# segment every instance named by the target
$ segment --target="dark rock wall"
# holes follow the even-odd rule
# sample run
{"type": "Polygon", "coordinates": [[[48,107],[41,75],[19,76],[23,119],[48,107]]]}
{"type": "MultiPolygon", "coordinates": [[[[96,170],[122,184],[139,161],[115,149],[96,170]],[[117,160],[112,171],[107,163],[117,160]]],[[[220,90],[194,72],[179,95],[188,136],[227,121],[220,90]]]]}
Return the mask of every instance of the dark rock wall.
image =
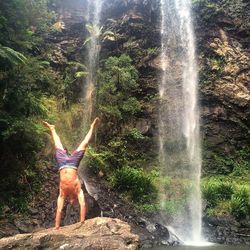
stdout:
{"type": "Polygon", "coordinates": [[[201,129],[203,138],[204,172],[228,174],[232,169],[226,169],[225,172],[216,169],[216,163],[211,156],[215,154],[226,158],[230,156],[237,155],[240,150],[248,150],[250,143],[249,130],[250,122],[249,118],[250,106],[250,60],[249,56],[250,28],[250,19],[249,14],[250,4],[245,1],[221,1],[221,3],[216,3],[216,1],[199,1],[204,3],[194,5],[194,23],[195,27],[200,74],[199,90],[200,94],[201,114],[202,124],[201,129]],[[210,3],[210,9],[207,4],[203,2],[210,3]]]}
{"type": "MultiPolygon", "coordinates": [[[[248,150],[250,139],[249,135],[250,89],[249,81],[250,77],[249,40],[250,27],[249,8],[247,1],[221,1],[197,1],[193,6],[194,25],[197,45],[197,56],[199,67],[199,95],[201,114],[201,129],[204,165],[203,174],[214,173],[221,173],[213,156],[226,157],[237,155],[240,150],[248,150]]],[[[118,55],[125,52],[130,55],[140,74],[139,80],[140,88],[137,94],[141,101],[143,110],[138,118],[138,122],[142,120],[149,125],[148,133],[152,137],[153,143],[152,150],[157,150],[158,81],[160,72],[158,56],[160,52],[160,16],[159,1],[134,1],[105,1],[103,12],[103,22],[106,30],[110,30],[117,34],[117,41],[106,41],[102,46],[101,55],[102,59],[112,55],[118,55]]],[[[230,167],[221,174],[227,174],[231,171],[230,167]]]]}
{"type": "MultiPolygon", "coordinates": [[[[249,3],[243,0],[231,1],[224,1],[203,0],[193,2],[193,15],[197,49],[197,56],[199,67],[199,97],[201,113],[201,130],[203,150],[203,174],[216,173],[228,174],[233,170],[233,166],[220,172],[214,156],[225,157],[237,155],[240,150],[249,151],[250,139],[249,135],[250,89],[249,82],[250,78],[249,39],[250,28],[249,3]]],[[[158,135],[157,127],[158,105],[158,86],[161,67],[159,59],[161,38],[160,37],[160,1],[134,0],[118,0],[112,1],[104,0],[101,21],[105,31],[114,31],[116,38],[115,42],[107,39],[101,43],[100,60],[105,59],[111,56],[118,56],[124,53],[128,54],[139,72],[139,87],[136,92],[137,98],[141,101],[142,111],[137,116],[137,121],[135,125],[142,133],[150,138],[149,150],[152,154],[152,158],[157,159],[158,135]]],[[[84,62],[86,51],[82,45],[88,34],[85,28],[87,12],[87,0],[66,1],[62,0],[60,5],[54,7],[60,15],[58,18],[64,25],[62,32],[49,38],[48,42],[54,43],[55,49],[51,57],[56,69],[63,70],[67,62],[72,61],[84,62]]],[[[78,86],[80,94],[83,82],[79,80],[78,86]]]]}

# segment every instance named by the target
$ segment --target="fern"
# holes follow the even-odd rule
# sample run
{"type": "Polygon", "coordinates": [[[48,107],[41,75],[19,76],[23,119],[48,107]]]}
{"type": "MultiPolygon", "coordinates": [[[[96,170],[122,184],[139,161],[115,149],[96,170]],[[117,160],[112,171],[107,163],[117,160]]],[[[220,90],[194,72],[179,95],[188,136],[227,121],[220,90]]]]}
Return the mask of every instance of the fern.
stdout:
{"type": "Polygon", "coordinates": [[[102,41],[108,40],[113,41],[117,40],[116,39],[116,34],[110,30],[103,32],[103,26],[99,27],[95,25],[87,24],[85,26],[87,30],[90,35],[84,42],[83,45],[84,46],[88,43],[94,38],[100,39],[102,41]]]}
{"type": "Polygon", "coordinates": [[[24,64],[26,62],[27,58],[21,53],[9,47],[5,47],[1,45],[0,46],[0,58],[7,61],[11,64],[13,65],[24,64]]]}
{"type": "Polygon", "coordinates": [[[71,61],[67,63],[69,65],[77,69],[83,69],[87,70],[87,67],[83,64],[75,61],[71,61]]]}
{"type": "Polygon", "coordinates": [[[231,200],[231,212],[237,219],[241,219],[246,217],[250,212],[250,202],[249,193],[245,187],[243,187],[232,195],[231,200]]]}
{"type": "Polygon", "coordinates": [[[75,77],[77,78],[86,77],[88,74],[88,72],[78,71],[80,72],[76,72],[75,77]]]}
{"type": "Polygon", "coordinates": [[[102,35],[103,39],[102,37],[102,41],[108,40],[113,41],[117,40],[116,39],[116,36],[114,32],[107,30],[109,31],[105,31],[102,35]]]}

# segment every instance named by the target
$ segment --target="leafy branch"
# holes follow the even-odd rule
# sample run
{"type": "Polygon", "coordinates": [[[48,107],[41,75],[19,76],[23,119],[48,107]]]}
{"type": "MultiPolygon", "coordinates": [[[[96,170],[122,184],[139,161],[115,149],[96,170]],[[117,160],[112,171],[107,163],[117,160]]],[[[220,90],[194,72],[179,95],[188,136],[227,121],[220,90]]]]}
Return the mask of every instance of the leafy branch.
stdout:
{"type": "Polygon", "coordinates": [[[114,32],[110,31],[110,30],[103,32],[103,26],[99,27],[96,25],[86,24],[86,26],[85,26],[90,35],[84,42],[83,45],[84,46],[88,43],[93,39],[98,39],[102,41],[109,40],[114,41],[116,40],[116,36],[114,32]]]}
{"type": "Polygon", "coordinates": [[[23,54],[9,47],[2,46],[0,43],[0,58],[2,58],[4,60],[8,61],[11,65],[15,65],[22,64],[26,63],[27,59],[23,54]]]}

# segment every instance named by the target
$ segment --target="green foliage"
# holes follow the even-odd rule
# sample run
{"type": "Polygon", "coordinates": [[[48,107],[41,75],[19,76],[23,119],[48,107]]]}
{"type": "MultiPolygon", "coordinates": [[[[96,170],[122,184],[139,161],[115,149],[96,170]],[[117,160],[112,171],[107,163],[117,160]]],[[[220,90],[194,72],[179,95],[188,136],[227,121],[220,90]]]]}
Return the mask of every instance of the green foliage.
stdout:
{"type": "Polygon", "coordinates": [[[159,191],[159,193],[160,209],[169,214],[174,215],[178,215],[179,213],[183,213],[184,211],[188,209],[188,201],[191,197],[192,192],[194,188],[193,182],[191,180],[179,178],[175,178],[168,176],[157,176],[159,177],[155,180],[155,184],[159,191]]]}
{"type": "Polygon", "coordinates": [[[106,60],[104,64],[103,70],[100,72],[99,77],[100,86],[98,87],[98,91],[99,109],[102,113],[105,120],[109,120],[116,128],[120,126],[126,122],[131,121],[140,110],[140,104],[138,100],[135,95],[135,91],[138,86],[137,81],[138,77],[138,73],[134,66],[131,65],[132,61],[129,56],[125,55],[121,55],[120,57],[111,57],[106,60]]]}
{"type": "Polygon", "coordinates": [[[177,199],[179,200],[174,199],[172,200],[167,200],[163,203],[162,204],[162,210],[163,208],[165,212],[166,211],[167,214],[171,215],[175,215],[175,216],[184,211],[186,203],[185,199],[177,199]]]}
{"type": "Polygon", "coordinates": [[[146,203],[154,201],[157,197],[157,191],[153,183],[154,178],[155,178],[154,174],[147,174],[143,171],[144,170],[139,168],[139,169],[128,167],[124,167],[114,172],[113,176],[110,177],[113,188],[119,191],[124,192],[135,202],[138,203],[146,203]]]}
{"type": "Polygon", "coordinates": [[[42,103],[41,98],[45,95],[52,95],[53,92],[58,94],[62,93],[61,84],[59,84],[60,78],[58,74],[47,68],[47,65],[44,65],[44,61],[42,61],[32,58],[30,58],[27,63],[13,68],[9,74],[4,78],[5,84],[0,87],[0,93],[2,98],[0,102],[3,109],[9,113],[16,116],[25,116],[27,117],[35,115],[43,116],[46,112],[46,109],[42,103]]]}
{"type": "Polygon", "coordinates": [[[50,98],[59,97],[63,98],[65,86],[63,81],[59,74],[53,71],[48,60],[46,52],[48,53],[46,45],[42,43],[45,36],[50,32],[50,28],[54,17],[54,13],[48,10],[48,0],[10,0],[10,1],[0,1],[0,78],[1,82],[0,89],[0,157],[1,161],[0,170],[2,180],[0,184],[0,206],[6,204],[12,209],[23,211],[30,200],[39,189],[42,178],[39,163],[39,156],[44,143],[43,139],[44,130],[40,120],[48,118],[48,104],[50,98]]]}
{"type": "Polygon", "coordinates": [[[63,87],[61,95],[65,100],[65,106],[69,107],[68,106],[71,104],[78,102],[81,97],[82,93],[82,79],[88,75],[87,67],[83,64],[75,61],[69,61],[67,66],[62,77],[63,87]]]}
{"type": "Polygon", "coordinates": [[[144,204],[135,204],[138,210],[143,211],[141,212],[152,213],[156,211],[159,209],[159,205],[156,203],[150,204],[146,203],[142,203],[144,204]]]}
{"type": "Polygon", "coordinates": [[[147,54],[150,55],[157,55],[158,51],[158,48],[156,47],[152,48],[148,48],[147,50],[147,54]]]}
{"type": "Polygon", "coordinates": [[[25,63],[27,59],[23,54],[16,51],[8,47],[5,47],[0,44],[0,58],[8,63],[12,65],[16,65],[20,63],[25,63]]]}
{"type": "Polygon", "coordinates": [[[112,153],[112,152],[104,150],[100,151],[102,152],[97,152],[94,148],[90,147],[89,147],[86,154],[87,162],[88,167],[92,170],[92,172],[96,174],[100,171],[104,172],[105,173],[108,171],[107,166],[107,159],[108,159],[113,156],[112,153]]]}
{"type": "Polygon", "coordinates": [[[231,211],[234,216],[238,219],[240,219],[244,218],[248,215],[250,214],[250,194],[245,187],[238,189],[232,196],[231,201],[231,211]]]}
{"type": "Polygon", "coordinates": [[[41,34],[45,35],[50,30],[50,26],[54,17],[54,13],[48,11],[48,0],[24,0],[20,1],[12,0],[7,1],[0,1],[0,31],[1,35],[0,40],[0,44],[10,47],[18,51],[26,51],[32,49],[35,45],[40,43],[42,38],[41,34]]]}
{"type": "Polygon", "coordinates": [[[124,134],[113,138],[107,144],[107,146],[102,145],[97,152],[91,149],[88,154],[88,166],[96,173],[101,170],[108,174],[112,174],[112,172],[124,166],[129,166],[140,167],[144,165],[147,161],[147,152],[143,145],[146,145],[147,142],[145,137],[135,128],[124,131],[124,134]]]}
{"type": "Polygon", "coordinates": [[[218,201],[218,202],[215,207],[207,207],[206,209],[206,213],[210,216],[227,216],[231,215],[231,201],[229,200],[221,200],[223,201],[218,201]]]}
{"type": "Polygon", "coordinates": [[[204,200],[205,199],[206,199],[208,203],[208,206],[213,207],[215,207],[218,202],[222,200],[226,200],[231,198],[231,196],[233,193],[233,186],[231,182],[223,180],[224,179],[214,178],[210,178],[208,181],[204,182],[202,187],[204,200]]]}
{"type": "Polygon", "coordinates": [[[86,24],[85,26],[90,36],[91,37],[86,38],[83,45],[85,45],[89,43],[92,39],[97,40],[105,41],[106,40],[110,40],[114,41],[116,38],[116,37],[115,33],[109,30],[103,32],[103,26],[101,27],[99,27],[95,25],[90,24],[86,24]]]}
{"type": "Polygon", "coordinates": [[[137,128],[134,128],[127,130],[125,134],[125,138],[131,143],[134,143],[143,142],[143,141],[145,138],[137,128]]]}
{"type": "Polygon", "coordinates": [[[222,77],[225,71],[225,64],[226,66],[225,58],[223,55],[219,55],[214,52],[215,51],[208,50],[202,56],[204,63],[200,72],[200,82],[202,85],[206,85],[213,84],[214,81],[216,81],[222,77]]]}
{"type": "Polygon", "coordinates": [[[200,16],[200,20],[204,20],[206,22],[210,22],[208,21],[212,19],[218,17],[220,13],[220,9],[218,5],[216,0],[192,0],[192,5],[196,13],[200,16]]]}
{"type": "Polygon", "coordinates": [[[233,159],[229,158],[227,158],[220,156],[216,154],[213,154],[212,157],[214,164],[214,166],[212,168],[216,169],[216,173],[219,174],[228,174],[233,170],[233,166],[234,162],[233,159]]]}
{"type": "Polygon", "coordinates": [[[6,114],[1,113],[0,125],[1,129],[0,137],[1,153],[0,151],[1,167],[1,175],[4,176],[0,184],[0,203],[3,203],[16,210],[23,210],[28,203],[30,199],[38,190],[40,182],[42,178],[39,175],[39,168],[37,165],[37,156],[43,144],[42,137],[42,128],[35,120],[24,118],[22,120],[9,116],[6,114]]]}
{"type": "Polygon", "coordinates": [[[79,72],[76,72],[75,76],[76,78],[80,78],[84,77],[88,75],[88,72],[81,71],[77,71],[79,72]]]}
{"type": "Polygon", "coordinates": [[[234,159],[233,170],[230,176],[234,178],[235,177],[240,178],[242,183],[248,183],[250,178],[250,164],[249,160],[250,150],[249,148],[246,148],[241,150],[232,158],[234,159]]]}
{"type": "Polygon", "coordinates": [[[227,175],[229,174],[233,176],[242,176],[242,177],[246,176],[250,174],[250,169],[249,156],[248,158],[249,153],[249,149],[247,148],[248,149],[241,150],[233,154],[225,156],[226,155],[223,156],[217,153],[209,151],[205,151],[206,155],[205,154],[206,159],[204,161],[203,166],[207,174],[216,174],[227,175]]]}
{"type": "Polygon", "coordinates": [[[122,193],[129,199],[137,204],[142,209],[146,208],[149,203],[155,201],[156,195],[156,190],[154,180],[158,173],[152,170],[148,175],[142,168],[150,162],[149,156],[147,154],[147,139],[135,128],[126,128],[119,136],[115,136],[106,142],[108,144],[100,146],[97,150],[90,148],[87,153],[87,165],[94,173],[98,173],[101,171],[112,187],[116,190],[118,190],[122,193]]]}
{"type": "Polygon", "coordinates": [[[233,215],[236,219],[240,219],[244,218],[249,215],[250,209],[250,187],[248,182],[244,183],[241,179],[238,178],[236,179],[229,176],[225,177],[224,175],[220,177],[211,177],[207,179],[203,180],[202,185],[203,197],[206,201],[207,205],[206,212],[207,214],[215,216],[220,215],[233,215]]]}
{"type": "Polygon", "coordinates": [[[233,29],[237,31],[239,29],[247,29],[246,22],[247,24],[250,19],[249,14],[249,6],[247,2],[248,1],[240,0],[233,0],[235,1],[227,0],[218,1],[216,0],[193,0],[192,3],[193,7],[195,11],[199,17],[200,22],[201,20],[205,21],[207,25],[213,25],[216,23],[215,20],[221,18],[225,17],[233,21],[234,25],[229,25],[229,27],[225,27],[226,29],[231,30],[233,29]]]}

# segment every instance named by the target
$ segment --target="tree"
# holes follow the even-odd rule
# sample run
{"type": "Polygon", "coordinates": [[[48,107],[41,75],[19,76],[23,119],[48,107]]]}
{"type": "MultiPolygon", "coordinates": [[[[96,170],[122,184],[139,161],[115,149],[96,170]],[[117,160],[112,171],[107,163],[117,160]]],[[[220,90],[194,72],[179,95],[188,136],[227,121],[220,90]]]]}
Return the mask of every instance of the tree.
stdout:
{"type": "Polygon", "coordinates": [[[135,67],[131,64],[132,62],[131,58],[127,55],[124,54],[119,57],[110,57],[105,61],[103,69],[99,75],[98,99],[99,107],[98,107],[100,111],[103,115],[106,120],[114,127],[114,131],[119,130],[123,124],[127,122],[132,121],[135,116],[140,110],[140,104],[135,94],[135,92],[138,86],[137,79],[138,81],[138,73],[135,67]]]}
{"type": "Polygon", "coordinates": [[[50,25],[53,20],[54,14],[48,10],[47,0],[11,0],[7,1],[0,1],[0,112],[0,177],[2,181],[0,184],[0,213],[2,204],[6,204],[11,208],[22,210],[30,199],[31,195],[35,193],[41,178],[38,161],[38,156],[43,142],[42,138],[43,130],[40,120],[48,117],[48,111],[46,105],[46,100],[56,95],[59,96],[63,94],[63,82],[59,75],[51,69],[50,65],[43,53],[43,40],[50,29],[50,25]]]}

